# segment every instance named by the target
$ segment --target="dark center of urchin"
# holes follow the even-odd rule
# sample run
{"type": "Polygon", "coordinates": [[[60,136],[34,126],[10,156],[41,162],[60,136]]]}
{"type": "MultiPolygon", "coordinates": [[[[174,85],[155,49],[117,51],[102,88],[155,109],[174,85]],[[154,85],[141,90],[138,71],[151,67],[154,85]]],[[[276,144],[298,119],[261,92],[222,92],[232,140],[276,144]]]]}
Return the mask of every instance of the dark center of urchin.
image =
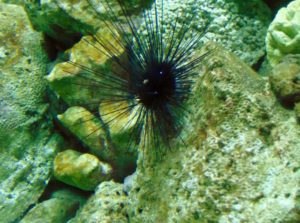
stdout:
{"type": "Polygon", "coordinates": [[[144,106],[149,109],[155,109],[169,102],[172,98],[175,92],[176,83],[174,74],[172,71],[172,67],[167,63],[163,62],[161,63],[156,63],[152,64],[146,69],[141,77],[143,77],[139,81],[137,90],[137,94],[139,101],[144,106]]]}

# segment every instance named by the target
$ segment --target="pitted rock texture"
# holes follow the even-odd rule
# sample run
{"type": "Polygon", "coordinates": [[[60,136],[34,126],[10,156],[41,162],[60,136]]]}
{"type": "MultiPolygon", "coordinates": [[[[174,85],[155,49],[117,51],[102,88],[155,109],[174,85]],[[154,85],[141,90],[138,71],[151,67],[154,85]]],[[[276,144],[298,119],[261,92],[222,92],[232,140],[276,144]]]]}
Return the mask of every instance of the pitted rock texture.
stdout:
{"type": "Polygon", "coordinates": [[[67,223],[100,223],[127,223],[128,220],[125,209],[126,203],[126,197],[122,189],[122,184],[119,184],[112,181],[107,181],[109,182],[104,182],[100,184],[96,190],[95,194],[90,198],[82,209],[78,211],[77,215],[67,223]]]}
{"type": "MultiPolygon", "coordinates": [[[[271,13],[269,7],[259,0],[250,1],[226,0],[173,0],[171,1],[164,1],[164,7],[163,9],[164,15],[163,19],[165,24],[172,24],[164,27],[166,34],[173,31],[169,30],[175,27],[179,30],[182,25],[191,23],[191,28],[187,31],[186,38],[194,38],[196,33],[204,32],[203,36],[199,41],[203,43],[210,41],[217,42],[225,48],[235,54],[244,61],[250,65],[255,64],[265,53],[265,37],[271,18],[271,13]],[[178,24],[175,26],[176,21],[178,24]],[[256,10],[250,10],[254,8],[256,10]]],[[[157,11],[159,14],[159,19],[162,19],[161,12],[162,5],[160,0],[157,3],[157,11]]],[[[153,6],[152,10],[152,14],[155,14],[155,10],[153,6]]]]}
{"type": "Polygon", "coordinates": [[[0,18],[1,22],[0,31],[0,62],[1,66],[0,77],[0,177],[0,218],[3,223],[16,221],[27,209],[31,205],[35,203],[45,188],[50,177],[53,159],[59,145],[60,139],[58,136],[52,135],[51,126],[51,122],[46,114],[48,106],[45,95],[46,87],[46,82],[44,78],[46,71],[46,55],[41,47],[42,39],[41,34],[34,31],[31,26],[23,7],[19,6],[0,3],[0,18]]]}
{"type": "Polygon", "coordinates": [[[296,103],[294,108],[296,117],[298,121],[299,124],[300,122],[300,103],[296,103]]]}

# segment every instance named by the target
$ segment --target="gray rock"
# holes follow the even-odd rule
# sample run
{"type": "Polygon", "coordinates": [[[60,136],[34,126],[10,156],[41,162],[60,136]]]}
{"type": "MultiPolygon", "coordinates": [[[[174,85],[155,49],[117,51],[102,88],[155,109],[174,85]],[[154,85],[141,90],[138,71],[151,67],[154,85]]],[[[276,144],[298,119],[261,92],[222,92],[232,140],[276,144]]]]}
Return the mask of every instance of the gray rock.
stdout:
{"type": "Polygon", "coordinates": [[[53,160],[60,140],[58,136],[52,135],[51,128],[51,122],[45,114],[48,107],[45,98],[46,82],[43,76],[46,70],[46,55],[41,46],[42,39],[41,34],[33,31],[30,23],[25,12],[22,7],[18,6],[0,3],[0,64],[1,68],[0,73],[0,171],[0,212],[1,222],[12,222],[19,218],[28,207],[30,205],[36,202],[46,186],[49,179],[53,160]]]}

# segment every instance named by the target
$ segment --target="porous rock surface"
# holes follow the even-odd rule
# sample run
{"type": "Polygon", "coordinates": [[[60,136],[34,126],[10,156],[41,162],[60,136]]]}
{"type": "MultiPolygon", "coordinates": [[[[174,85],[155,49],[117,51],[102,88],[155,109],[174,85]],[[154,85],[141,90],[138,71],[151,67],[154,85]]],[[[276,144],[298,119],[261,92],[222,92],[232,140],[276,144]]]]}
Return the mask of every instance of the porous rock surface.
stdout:
{"type": "Polygon", "coordinates": [[[281,8],[278,12],[275,18],[272,22],[268,29],[266,40],[266,46],[268,59],[273,66],[279,63],[284,56],[288,54],[300,54],[300,0],[294,0],[286,7],[281,8]]]}
{"type": "Polygon", "coordinates": [[[126,214],[125,208],[126,204],[126,197],[122,189],[122,184],[116,183],[112,181],[108,181],[100,184],[96,190],[95,194],[89,199],[83,208],[79,211],[75,217],[67,222],[70,223],[104,223],[127,223],[128,221],[126,214]]]}
{"type": "MultiPolygon", "coordinates": [[[[271,13],[268,7],[260,0],[247,1],[227,0],[174,0],[170,1],[164,1],[164,7],[163,9],[164,15],[163,19],[166,24],[170,23],[174,27],[175,22],[178,22],[175,28],[180,29],[181,25],[191,23],[191,28],[186,35],[187,38],[191,38],[195,37],[195,33],[206,32],[200,40],[202,42],[207,42],[208,40],[217,42],[228,50],[234,53],[247,63],[251,65],[255,64],[265,53],[265,37],[271,18],[271,13]],[[203,27],[208,26],[207,30],[203,27]]],[[[158,14],[161,14],[161,1],[157,1],[158,14]]],[[[166,35],[172,32],[170,27],[166,27],[166,35]]],[[[161,15],[159,15],[159,19],[161,19],[161,15]]]]}
{"type": "Polygon", "coordinates": [[[32,28],[25,12],[22,7],[14,5],[0,3],[0,64],[1,68],[0,75],[0,164],[0,221],[4,223],[16,221],[31,204],[35,203],[45,188],[50,177],[53,159],[59,143],[59,137],[51,134],[51,122],[45,114],[48,107],[45,96],[46,84],[44,77],[46,70],[46,56],[41,46],[42,39],[40,33],[35,32],[32,28]]]}

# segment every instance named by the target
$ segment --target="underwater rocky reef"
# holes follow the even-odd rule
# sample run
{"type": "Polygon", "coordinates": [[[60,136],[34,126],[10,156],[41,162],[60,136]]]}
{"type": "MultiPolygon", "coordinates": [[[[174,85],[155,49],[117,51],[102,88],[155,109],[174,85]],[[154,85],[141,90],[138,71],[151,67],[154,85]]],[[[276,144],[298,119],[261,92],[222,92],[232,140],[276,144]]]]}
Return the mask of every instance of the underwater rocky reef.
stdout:
{"type": "Polygon", "coordinates": [[[300,223],[300,0],[283,1],[243,0],[72,0],[0,0],[0,155],[0,222],[7,223],[133,223],[202,222],[237,223],[241,222],[258,223],[300,223]]]}

